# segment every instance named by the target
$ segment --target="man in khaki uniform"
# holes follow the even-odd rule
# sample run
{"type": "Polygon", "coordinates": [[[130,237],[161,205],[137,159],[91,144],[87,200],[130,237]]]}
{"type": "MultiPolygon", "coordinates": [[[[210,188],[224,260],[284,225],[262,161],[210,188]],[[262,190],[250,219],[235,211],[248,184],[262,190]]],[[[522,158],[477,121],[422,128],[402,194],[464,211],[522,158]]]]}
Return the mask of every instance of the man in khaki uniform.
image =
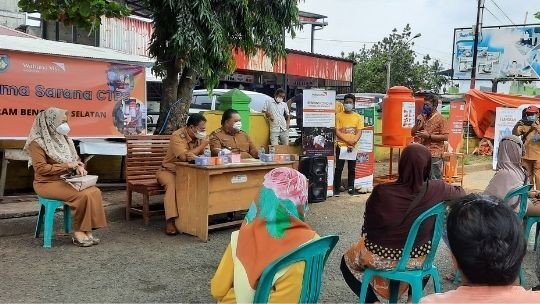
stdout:
{"type": "Polygon", "coordinates": [[[246,133],[241,130],[242,127],[241,118],[237,111],[233,109],[228,109],[223,114],[221,122],[222,127],[214,131],[210,136],[210,147],[212,156],[217,156],[221,150],[227,150],[236,153],[240,153],[242,158],[258,158],[258,151],[246,133]]]}
{"type": "Polygon", "coordinates": [[[525,111],[524,118],[517,123],[513,129],[512,134],[521,137],[524,145],[523,165],[527,170],[530,178],[530,182],[534,185],[533,189],[540,190],[540,131],[539,108],[535,106],[529,106],[525,111]]]}
{"type": "Polygon", "coordinates": [[[209,140],[206,134],[206,118],[200,114],[196,113],[189,116],[186,127],[181,128],[172,134],[166,156],[162,164],[162,168],[156,173],[157,181],[164,187],[166,191],[164,199],[165,214],[166,218],[165,233],[169,235],[174,235],[178,233],[175,225],[175,221],[178,217],[178,208],[176,200],[175,177],[175,162],[186,162],[193,161],[195,157],[203,154],[206,147],[208,148],[209,140]]]}

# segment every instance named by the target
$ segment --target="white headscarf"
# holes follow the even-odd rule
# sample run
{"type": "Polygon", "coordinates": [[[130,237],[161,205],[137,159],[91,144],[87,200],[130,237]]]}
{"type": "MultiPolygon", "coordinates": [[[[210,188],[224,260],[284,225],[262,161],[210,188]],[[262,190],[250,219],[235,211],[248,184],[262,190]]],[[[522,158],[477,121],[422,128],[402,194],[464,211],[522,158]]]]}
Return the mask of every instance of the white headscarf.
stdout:
{"type": "MultiPolygon", "coordinates": [[[[491,180],[484,192],[503,200],[508,192],[518,187],[522,186],[528,181],[528,177],[526,171],[522,166],[522,150],[523,144],[520,138],[512,135],[504,137],[499,144],[497,164],[496,168],[497,172],[491,180]]],[[[516,213],[519,212],[519,202],[517,196],[509,202],[511,208],[513,208],[516,213]]]]}
{"type": "Polygon", "coordinates": [[[67,110],[56,108],[49,108],[38,114],[32,126],[27,140],[23,149],[29,154],[28,167],[32,166],[32,159],[28,151],[30,144],[34,141],[41,147],[50,158],[59,163],[67,163],[79,160],[73,141],[65,135],[59,133],[55,130],[59,125],[63,123],[63,116],[67,114],[67,110]]]}

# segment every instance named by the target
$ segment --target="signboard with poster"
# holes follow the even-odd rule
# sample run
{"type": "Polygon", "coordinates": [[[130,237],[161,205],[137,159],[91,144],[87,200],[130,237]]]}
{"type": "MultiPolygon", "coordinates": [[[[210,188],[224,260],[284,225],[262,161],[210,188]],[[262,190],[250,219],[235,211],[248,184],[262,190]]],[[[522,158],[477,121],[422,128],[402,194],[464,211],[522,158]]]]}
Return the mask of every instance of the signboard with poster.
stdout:
{"type": "Polygon", "coordinates": [[[510,135],[512,135],[512,131],[517,122],[521,119],[522,115],[522,108],[509,108],[497,107],[496,110],[495,131],[493,159],[493,170],[496,170],[498,147],[500,142],[503,137],[510,135]]]}
{"type": "Polygon", "coordinates": [[[402,128],[413,128],[414,126],[416,117],[415,112],[416,103],[414,101],[410,102],[403,102],[402,105],[402,116],[401,114],[402,120],[402,128]]]}
{"type": "Polygon", "coordinates": [[[375,166],[374,147],[374,133],[375,113],[376,109],[374,104],[369,102],[355,101],[355,111],[364,117],[364,128],[362,131],[360,139],[357,145],[358,149],[356,161],[355,176],[355,183],[354,181],[355,188],[362,192],[368,192],[373,188],[374,170],[375,166]]]}
{"type": "MultiPolygon", "coordinates": [[[[464,101],[454,101],[450,103],[450,108],[448,124],[449,128],[448,143],[447,152],[452,153],[458,153],[461,147],[463,135],[463,123],[467,120],[464,101]]],[[[448,164],[445,163],[446,168],[446,172],[451,176],[457,176],[457,157],[454,155],[450,156],[448,164]]]]}
{"type": "Polygon", "coordinates": [[[26,138],[36,115],[50,106],[69,110],[70,137],[81,138],[107,138],[122,137],[127,134],[146,134],[146,96],[145,67],[141,66],[77,59],[57,56],[7,51],[0,51],[0,61],[5,62],[0,67],[0,138],[22,139],[26,138]]]}

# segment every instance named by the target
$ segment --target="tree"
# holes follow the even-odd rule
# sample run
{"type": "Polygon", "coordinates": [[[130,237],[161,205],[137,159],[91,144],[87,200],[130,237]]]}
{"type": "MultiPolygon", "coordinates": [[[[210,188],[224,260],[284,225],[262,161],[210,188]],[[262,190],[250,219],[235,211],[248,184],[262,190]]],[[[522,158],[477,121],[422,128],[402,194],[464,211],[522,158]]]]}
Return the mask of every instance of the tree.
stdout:
{"type": "MultiPolygon", "coordinates": [[[[163,78],[163,87],[158,124],[158,131],[164,125],[168,110],[174,107],[163,133],[169,133],[184,125],[191,102],[193,89],[198,79],[203,78],[208,88],[213,89],[218,83],[220,78],[234,71],[235,67],[233,51],[241,51],[250,56],[256,54],[258,47],[274,62],[285,55],[284,34],[289,33],[293,36],[300,25],[298,19],[298,0],[284,0],[278,1],[256,0],[142,0],[138,2],[151,12],[154,30],[149,47],[150,56],[157,60],[152,72],[163,78]]],[[[43,18],[83,27],[96,29],[101,16],[118,17],[127,15],[128,8],[123,4],[107,0],[22,0],[19,4],[23,10],[41,12],[43,18]]]]}
{"type": "Polygon", "coordinates": [[[390,59],[392,61],[391,72],[391,85],[402,85],[410,88],[416,91],[421,89],[437,91],[448,81],[442,76],[437,75],[443,68],[438,60],[432,60],[429,55],[424,56],[421,62],[416,61],[416,54],[411,48],[415,42],[410,42],[411,36],[411,29],[408,24],[400,34],[395,28],[391,34],[375,44],[370,48],[364,47],[357,52],[349,53],[346,57],[356,62],[354,73],[354,87],[356,92],[385,92],[387,79],[387,64],[390,59]]]}

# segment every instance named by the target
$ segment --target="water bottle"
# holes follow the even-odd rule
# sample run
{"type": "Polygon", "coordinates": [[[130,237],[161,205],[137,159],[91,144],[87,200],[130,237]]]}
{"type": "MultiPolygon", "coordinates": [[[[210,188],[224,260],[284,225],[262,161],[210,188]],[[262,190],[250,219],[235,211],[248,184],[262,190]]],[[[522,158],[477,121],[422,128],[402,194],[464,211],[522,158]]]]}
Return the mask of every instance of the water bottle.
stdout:
{"type": "Polygon", "coordinates": [[[275,146],[271,145],[270,147],[269,145],[269,154],[274,155],[275,153],[275,146]]]}
{"type": "Polygon", "coordinates": [[[207,157],[211,157],[211,151],[209,147],[206,147],[204,150],[204,156],[207,157]]]}
{"type": "Polygon", "coordinates": [[[262,157],[266,152],[264,146],[261,146],[259,150],[259,159],[262,159],[262,157]]]}

